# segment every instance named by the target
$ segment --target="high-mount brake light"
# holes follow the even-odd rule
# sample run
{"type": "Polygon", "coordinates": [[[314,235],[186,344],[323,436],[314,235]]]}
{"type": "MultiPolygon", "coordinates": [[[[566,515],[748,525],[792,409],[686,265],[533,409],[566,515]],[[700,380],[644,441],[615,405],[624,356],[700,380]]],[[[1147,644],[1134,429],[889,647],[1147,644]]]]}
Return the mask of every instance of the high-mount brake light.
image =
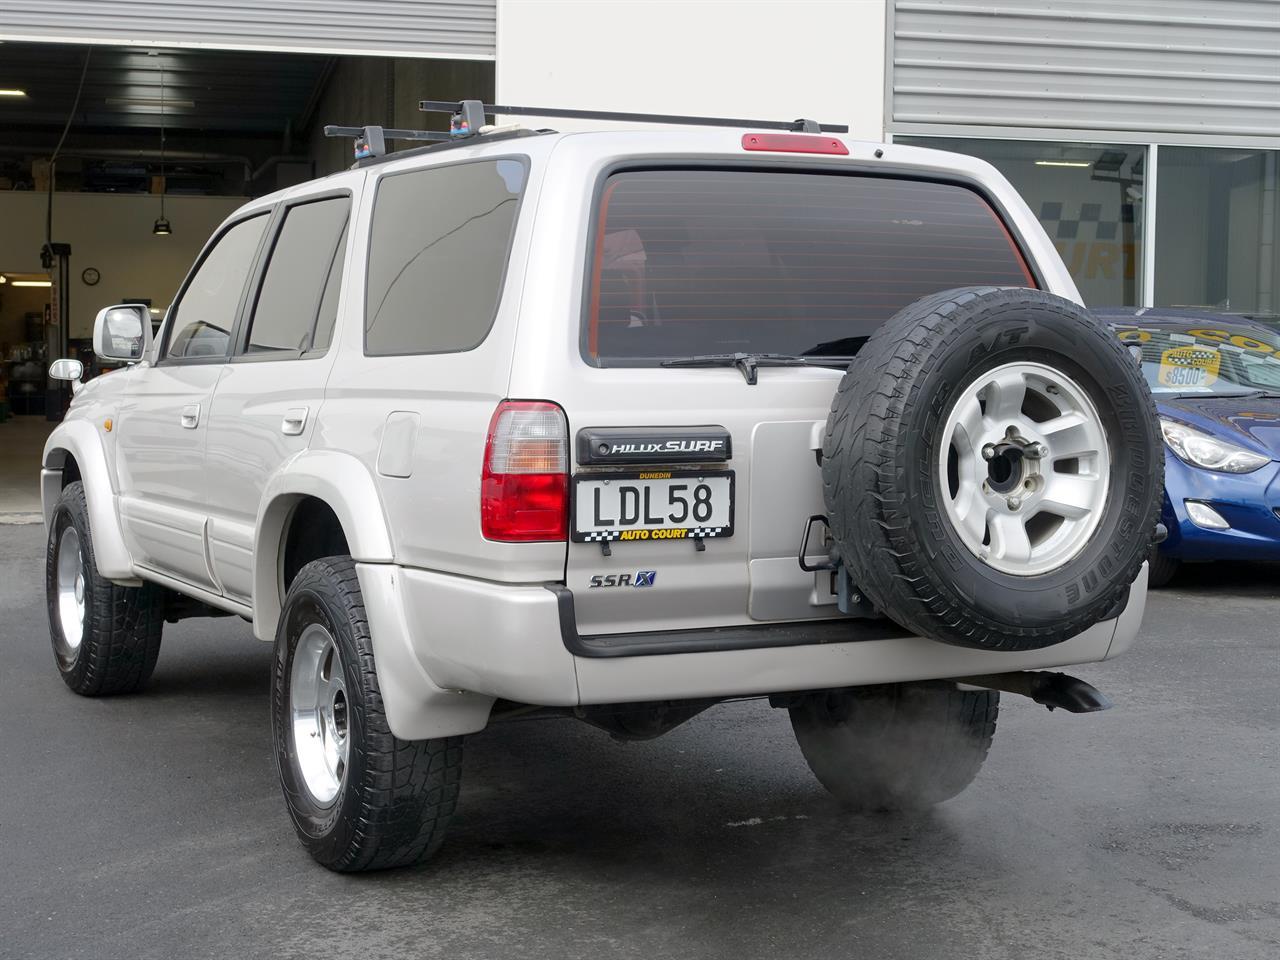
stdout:
{"type": "Polygon", "coordinates": [[[839,155],[848,155],[849,151],[846,145],[839,139],[823,135],[783,133],[772,134],[762,133],[749,133],[743,135],[741,143],[744,150],[755,151],[839,155]]]}
{"type": "Polygon", "coordinates": [[[486,539],[509,542],[564,541],[568,538],[569,478],[568,428],[563,410],[556,404],[544,401],[502,401],[491,419],[486,444],[481,487],[481,533],[486,539]]]}

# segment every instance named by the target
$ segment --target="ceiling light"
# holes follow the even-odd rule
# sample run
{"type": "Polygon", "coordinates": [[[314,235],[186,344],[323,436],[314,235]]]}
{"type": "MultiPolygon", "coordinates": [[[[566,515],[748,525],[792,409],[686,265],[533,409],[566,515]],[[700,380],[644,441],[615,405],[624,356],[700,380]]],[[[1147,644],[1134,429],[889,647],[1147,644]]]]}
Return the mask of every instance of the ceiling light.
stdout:
{"type": "Polygon", "coordinates": [[[153,226],[153,235],[160,236],[169,236],[172,232],[170,222],[162,216],[156,219],[153,226]]]}
{"type": "Polygon", "coordinates": [[[105,103],[109,106],[143,106],[167,108],[175,107],[191,109],[195,107],[194,100],[152,97],[125,97],[123,98],[106,98],[105,103]]]}
{"type": "Polygon", "coordinates": [[[8,282],[6,277],[2,274],[0,274],[0,284],[4,284],[8,282]]]}
{"type": "Polygon", "coordinates": [[[1039,166],[1050,167],[1083,168],[1087,168],[1091,166],[1091,161],[1051,160],[1035,160],[1035,165],[1039,166]]]}
{"type": "Polygon", "coordinates": [[[0,97],[26,98],[27,94],[25,90],[16,88],[0,88],[0,97]]]}
{"type": "Polygon", "coordinates": [[[52,285],[50,280],[16,280],[10,282],[13,287],[39,287],[48,288],[52,285]]]}

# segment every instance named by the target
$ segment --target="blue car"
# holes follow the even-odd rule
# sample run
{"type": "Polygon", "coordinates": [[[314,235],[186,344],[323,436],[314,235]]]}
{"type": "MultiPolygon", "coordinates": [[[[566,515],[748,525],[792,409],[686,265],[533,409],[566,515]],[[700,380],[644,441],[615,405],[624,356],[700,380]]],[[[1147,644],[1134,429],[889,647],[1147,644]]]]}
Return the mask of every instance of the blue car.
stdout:
{"type": "Polygon", "coordinates": [[[1154,549],[1150,561],[1151,586],[1165,585],[1184,561],[1235,560],[1280,560],[1280,394],[1280,337],[1268,327],[1244,318],[1191,311],[1155,308],[1094,310],[1095,314],[1110,324],[1139,362],[1155,398],[1165,442],[1166,474],[1162,521],[1169,531],[1166,541],[1154,549]]]}

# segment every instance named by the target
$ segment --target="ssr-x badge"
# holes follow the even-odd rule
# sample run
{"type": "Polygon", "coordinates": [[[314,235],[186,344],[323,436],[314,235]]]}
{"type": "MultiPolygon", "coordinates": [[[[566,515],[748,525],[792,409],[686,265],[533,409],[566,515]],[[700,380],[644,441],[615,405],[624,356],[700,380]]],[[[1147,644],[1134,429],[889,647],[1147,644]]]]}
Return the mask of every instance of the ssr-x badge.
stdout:
{"type": "Polygon", "coordinates": [[[656,570],[642,570],[632,574],[628,573],[620,574],[597,575],[591,576],[589,588],[593,589],[598,588],[628,587],[643,588],[655,586],[656,570]]]}

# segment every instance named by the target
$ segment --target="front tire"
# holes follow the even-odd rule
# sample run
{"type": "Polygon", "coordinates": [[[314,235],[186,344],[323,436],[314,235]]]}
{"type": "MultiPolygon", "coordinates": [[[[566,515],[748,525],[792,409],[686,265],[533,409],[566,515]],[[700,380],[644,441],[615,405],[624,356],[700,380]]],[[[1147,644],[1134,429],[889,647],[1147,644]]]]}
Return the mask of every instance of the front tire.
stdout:
{"type": "Polygon", "coordinates": [[[1158,546],[1152,546],[1149,558],[1148,587],[1154,589],[1168,585],[1180,569],[1181,563],[1177,558],[1170,557],[1161,552],[1158,546]]]}
{"type": "Polygon", "coordinates": [[[81,696],[100,696],[133,692],[141,688],[151,676],[157,663],[164,620],[165,589],[153,584],[131,587],[118,586],[98,574],[83,483],[75,480],[63,489],[50,526],[46,564],[46,596],[53,652],[61,676],[70,689],[81,696]]]}
{"type": "Polygon", "coordinates": [[[299,838],[315,860],[332,871],[355,872],[406,866],[427,858],[439,848],[457,803],[462,759],[462,737],[405,742],[391,732],[384,712],[355,564],[349,557],[332,557],[310,562],[297,574],[286,596],[275,639],[271,707],[275,756],[286,803],[299,838]]]}
{"type": "Polygon", "coordinates": [[[964,691],[943,683],[874,686],[812,693],[789,710],[794,732],[804,756],[815,776],[841,803],[854,812],[906,811],[923,809],[956,796],[974,780],[986,757],[995,732],[1000,695],[994,691],[964,691]]]}

